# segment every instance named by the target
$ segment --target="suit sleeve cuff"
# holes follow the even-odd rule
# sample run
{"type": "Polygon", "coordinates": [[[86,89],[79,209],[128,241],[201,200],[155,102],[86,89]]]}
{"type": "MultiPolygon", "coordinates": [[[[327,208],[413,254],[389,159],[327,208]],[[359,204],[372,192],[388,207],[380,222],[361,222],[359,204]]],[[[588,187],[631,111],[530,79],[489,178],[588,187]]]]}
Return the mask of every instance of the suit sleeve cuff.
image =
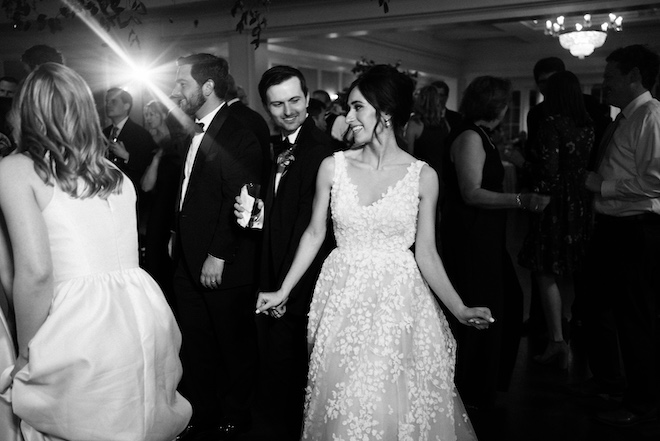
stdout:
{"type": "Polygon", "coordinates": [[[601,196],[605,198],[612,198],[616,196],[616,181],[610,180],[608,181],[603,181],[601,185],[601,196]]]}

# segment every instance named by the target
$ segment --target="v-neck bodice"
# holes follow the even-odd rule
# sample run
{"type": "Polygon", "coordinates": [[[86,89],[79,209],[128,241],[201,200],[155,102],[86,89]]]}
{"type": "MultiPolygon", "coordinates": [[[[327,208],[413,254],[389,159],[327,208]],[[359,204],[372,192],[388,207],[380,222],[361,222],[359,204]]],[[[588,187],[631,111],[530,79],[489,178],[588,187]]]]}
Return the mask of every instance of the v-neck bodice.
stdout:
{"type": "Polygon", "coordinates": [[[338,246],[351,248],[403,250],[410,248],[414,242],[419,201],[419,178],[421,169],[425,162],[417,161],[410,164],[404,177],[389,187],[380,198],[368,205],[360,205],[357,186],[351,182],[347,172],[347,161],[342,151],[334,154],[335,162],[335,171],[331,193],[331,208],[335,234],[338,246]]]}

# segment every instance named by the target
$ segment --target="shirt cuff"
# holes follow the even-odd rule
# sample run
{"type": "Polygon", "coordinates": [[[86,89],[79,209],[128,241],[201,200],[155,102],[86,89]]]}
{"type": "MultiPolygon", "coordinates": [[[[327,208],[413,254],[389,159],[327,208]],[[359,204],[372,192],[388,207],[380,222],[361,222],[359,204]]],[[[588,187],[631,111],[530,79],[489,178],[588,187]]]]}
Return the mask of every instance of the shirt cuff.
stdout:
{"type": "Polygon", "coordinates": [[[612,180],[608,181],[603,181],[601,185],[601,196],[605,198],[614,198],[616,195],[616,181],[612,180]]]}

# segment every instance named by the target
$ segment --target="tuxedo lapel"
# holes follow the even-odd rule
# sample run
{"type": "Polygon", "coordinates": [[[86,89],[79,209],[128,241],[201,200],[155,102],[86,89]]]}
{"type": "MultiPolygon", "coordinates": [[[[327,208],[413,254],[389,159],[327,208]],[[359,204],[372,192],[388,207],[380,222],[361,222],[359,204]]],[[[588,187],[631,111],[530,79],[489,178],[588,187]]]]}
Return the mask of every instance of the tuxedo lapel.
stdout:
{"type": "MultiPolygon", "coordinates": [[[[177,213],[180,211],[181,201],[181,195],[184,178],[185,171],[184,170],[184,166],[182,163],[181,170],[179,176],[179,182],[177,194],[176,199],[176,205],[175,205],[177,213]]],[[[184,163],[185,163],[185,159],[191,146],[192,138],[191,136],[186,136],[184,145],[187,145],[188,147],[183,154],[184,163]]]]}
{"type": "MultiPolygon", "coordinates": [[[[227,118],[228,112],[228,107],[226,103],[213,119],[208,128],[204,133],[201,143],[194,159],[183,204],[179,203],[184,176],[182,171],[179,188],[177,207],[185,205],[186,201],[195,187],[199,178],[199,170],[203,165],[204,161],[210,156],[217,154],[213,149],[214,145],[219,147],[217,139],[219,133],[227,118]]],[[[191,137],[188,149],[190,149],[191,137]]]]}

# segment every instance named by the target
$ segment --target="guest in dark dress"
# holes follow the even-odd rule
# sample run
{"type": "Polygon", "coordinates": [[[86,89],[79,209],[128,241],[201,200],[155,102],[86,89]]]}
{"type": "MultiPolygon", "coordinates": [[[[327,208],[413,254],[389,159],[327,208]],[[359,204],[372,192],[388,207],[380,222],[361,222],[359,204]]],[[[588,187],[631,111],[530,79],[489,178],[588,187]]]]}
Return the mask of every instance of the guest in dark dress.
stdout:
{"type": "Polygon", "coordinates": [[[547,364],[557,362],[560,367],[567,368],[568,348],[562,333],[562,298],[558,284],[564,276],[569,277],[580,267],[586,251],[591,221],[591,198],[583,183],[594,141],[594,128],[584,103],[578,78],[570,71],[554,73],[548,80],[546,97],[544,103],[546,116],[539,126],[536,141],[529,152],[529,161],[532,190],[551,196],[551,202],[544,211],[530,217],[530,227],[519,257],[519,263],[532,271],[539,287],[540,298],[546,321],[548,343],[543,354],[534,358],[538,363],[547,364]]]}
{"type": "MultiPolygon", "coordinates": [[[[459,113],[446,109],[448,91],[433,85],[429,85],[420,89],[415,101],[415,112],[406,126],[405,137],[408,152],[429,164],[438,173],[438,179],[442,184],[442,162],[446,156],[446,151],[449,146],[447,142],[452,127],[459,126],[462,119],[459,113]]],[[[441,207],[444,196],[444,185],[440,185],[439,189],[436,219],[436,248],[441,251],[440,229],[441,207]]]]}
{"type": "Polygon", "coordinates": [[[141,187],[148,199],[148,217],[146,223],[144,269],[151,274],[161,287],[172,307],[173,306],[172,277],[174,271],[173,262],[168,251],[168,244],[173,226],[176,201],[182,163],[182,153],[185,146],[186,135],[174,118],[168,119],[168,111],[164,104],[158,101],[152,100],[144,106],[144,118],[146,127],[154,139],[158,147],[141,181],[141,187]]]}
{"type": "Polygon", "coordinates": [[[504,169],[497,149],[489,135],[505,115],[511,92],[511,84],[508,80],[490,77],[478,77],[465,90],[460,109],[464,117],[464,125],[451,134],[453,139],[443,173],[446,187],[441,226],[442,252],[448,275],[465,303],[485,305],[490,308],[496,321],[487,332],[474,332],[453,326],[458,345],[455,381],[460,394],[468,408],[488,409],[494,405],[497,390],[506,390],[516,358],[522,323],[522,293],[512,262],[505,245],[507,208],[519,208],[541,213],[549,201],[549,197],[531,193],[521,194],[503,193],[504,169]]]}

